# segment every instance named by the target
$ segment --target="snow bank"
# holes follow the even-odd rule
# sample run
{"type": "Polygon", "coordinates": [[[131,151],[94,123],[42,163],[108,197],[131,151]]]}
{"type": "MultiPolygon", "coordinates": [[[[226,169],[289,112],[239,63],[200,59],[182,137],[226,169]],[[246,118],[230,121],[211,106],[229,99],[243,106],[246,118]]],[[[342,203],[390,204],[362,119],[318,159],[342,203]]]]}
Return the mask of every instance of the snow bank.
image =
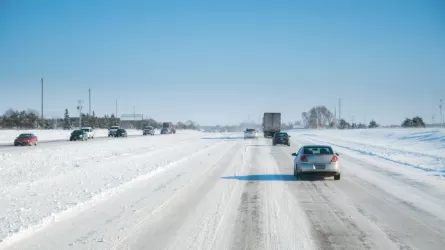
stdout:
{"type": "MultiPolygon", "coordinates": [[[[0,144],[12,144],[15,138],[19,135],[23,133],[32,133],[37,136],[39,141],[46,141],[65,140],[69,140],[70,135],[73,130],[0,130],[0,144]]],[[[97,129],[95,137],[108,137],[108,129],[97,129]]],[[[130,135],[142,135],[142,130],[129,129],[127,132],[130,135]]]]}
{"type": "Polygon", "coordinates": [[[338,149],[342,149],[354,152],[363,155],[381,159],[396,165],[410,168],[422,171],[434,176],[445,176],[445,129],[389,129],[384,128],[380,129],[348,130],[293,130],[289,133],[303,139],[305,138],[313,143],[330,144],[338,149]]]}

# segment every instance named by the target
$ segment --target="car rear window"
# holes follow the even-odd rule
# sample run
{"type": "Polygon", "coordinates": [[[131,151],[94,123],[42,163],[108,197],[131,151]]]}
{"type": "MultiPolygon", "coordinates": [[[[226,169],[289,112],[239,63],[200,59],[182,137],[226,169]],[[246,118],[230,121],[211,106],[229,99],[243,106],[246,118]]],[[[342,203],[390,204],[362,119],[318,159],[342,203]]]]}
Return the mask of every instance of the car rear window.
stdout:
{"type": "Polygon", "coordinates": [[[21,134],[17,137],[22,138],[28,138],[32,136],[31,134],[21,134]]]}
{"type": "Polygon", "coordinates": [[[309,147],[305,147],[303,153],[306,154],[333,154],[333,151],[331,147],[321,146],[313,146],[309,147]]]}
{"type": "Polygon", "coordinates": [[[275,133],[275,137],[281,137],[279,138],[284,137],[288,136],[288,134],[286,133],[275,133]]]}
{"type": "Polygon", "coordinates": [[[254,129],[246,129],[246,132],[254,132],[256,130],[254,129]]]}

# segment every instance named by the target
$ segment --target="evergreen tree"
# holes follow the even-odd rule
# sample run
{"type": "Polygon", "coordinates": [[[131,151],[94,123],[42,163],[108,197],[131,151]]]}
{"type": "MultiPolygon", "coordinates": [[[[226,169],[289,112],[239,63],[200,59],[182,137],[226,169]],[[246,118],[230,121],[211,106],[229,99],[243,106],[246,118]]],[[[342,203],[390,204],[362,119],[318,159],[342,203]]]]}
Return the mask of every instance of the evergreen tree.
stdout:
{"type": "Polygon", "coordinates": [[[379,126],[375,120],[371,120],[368,127],[371,128],[375,128],[379,127],[379,126]]]}
{"type": "Polygon", "coordinates": [[[65,109],[64,120],[63,128],[67,130],[70,129],[71,129],[71,120],[69,114],[68,109],[65,109]]]}

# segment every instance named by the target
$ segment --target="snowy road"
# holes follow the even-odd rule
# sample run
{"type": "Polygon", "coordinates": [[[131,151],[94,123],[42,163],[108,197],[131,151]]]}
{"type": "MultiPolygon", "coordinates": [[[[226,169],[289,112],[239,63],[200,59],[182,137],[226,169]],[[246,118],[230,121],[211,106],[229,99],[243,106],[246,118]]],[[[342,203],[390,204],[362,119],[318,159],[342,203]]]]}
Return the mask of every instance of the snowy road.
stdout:
{"type": "Polygon", "coordinates": [[[445,181],[432,176],[423,175],[416,169],[397,169],[382,160],[370,160],[351,150],[341,150],[342,180],[312,178],[297,181],[292,175],[292,152],[305,143],[314,143],[311,138],[292,136],[292,147],[272,147],[269,139],[245,140],[235,135],[228,137],[211,134],[192,133],[160,137],[129,138],[124,140],[107,140],[91,142],[84,150],[73,144],[49,144],[34,148],[23,148],[25,152],[20,153],[15,149],[0,156],[4,162],[12,164],[18,159],[26,158],[30,164],[14,165],[15,170],[2,168],[1,179],[14,178],[21,180],[1,183],[0,218],[0,248],[13,249],[281,249],[445,249],[445,181]],[[51,150],[55,152],[41,161],[36,156],[51,150]],[[52,166],[48,161],[58,161],[58,167],[52,166]],[[413,178],[417,173],[421,177],[413,178]]]}

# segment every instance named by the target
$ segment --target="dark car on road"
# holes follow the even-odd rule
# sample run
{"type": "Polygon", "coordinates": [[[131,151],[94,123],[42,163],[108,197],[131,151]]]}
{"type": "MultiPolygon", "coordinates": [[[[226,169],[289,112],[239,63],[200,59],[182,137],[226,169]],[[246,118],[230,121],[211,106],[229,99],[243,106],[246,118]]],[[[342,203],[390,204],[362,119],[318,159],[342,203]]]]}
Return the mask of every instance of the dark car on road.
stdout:
{"type": "Polygon", "coordinates": [[[115,132],[114,137],[127,137],[127,131],[124,129],[120,129],[122,128],[118,129],[117,128],[116,134],[115,132]]]}
{"type": "Polygon", "coordinates": [[[108,137],[114,137],[115,135],[115,134],[120,127],[118,126],[112,126],[109,128],[108,137]]]}
{"type": "Polygon", "coordinates": [[[273,146],[278,145],[276,144],[281,144],[285,145],[290,146],[290,139],[289,141],[290,136],[285,132],[275,132],[273,138],[273,146]]]}
{"type": "Polygon", "coordinates": [[[20,145],[24,146],[25,145],[29,145],[29,146],[33,145],[37,146],[38,137],[33,134],[29,133],[25,134],[20,134],[14,141],[14,146],[18,146],[20,145]]]}
{"type": "Polygon", "coordinates": [[[162,126],[161,133],[162,134],[173,134],[171,133],[175,134],[176,132],[176,130],[173,124],[174,123],[168,122],[164,122],[162,126]]]}
{"type": "Polygon", "coordinates": [[[71,141],[75,141],[79,140],[84,141],[88,140],[88,135],[86,131],[84,130],[78,129],[80,130],[75,130],[71,133],[70,140],[71,141]]]}
{"type": "Polygon", "coordinates": [[[154,135],[154,128],[151,126],[146,126],[143,131],[143,135],[154,135]]]}

